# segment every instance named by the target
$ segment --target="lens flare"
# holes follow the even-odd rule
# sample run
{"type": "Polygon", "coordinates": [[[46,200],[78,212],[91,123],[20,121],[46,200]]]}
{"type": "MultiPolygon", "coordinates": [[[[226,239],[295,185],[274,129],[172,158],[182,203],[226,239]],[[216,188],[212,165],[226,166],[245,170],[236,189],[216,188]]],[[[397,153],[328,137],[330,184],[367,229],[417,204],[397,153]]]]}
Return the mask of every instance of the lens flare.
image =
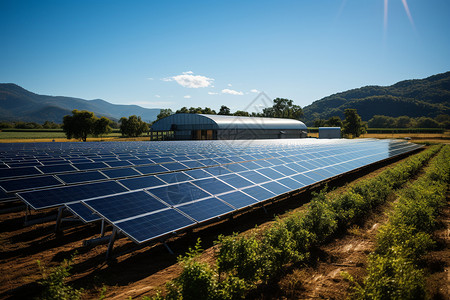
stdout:
{"type": "Polygon", "coordinates": [[[405,11],[413,27],[414,27],[414,23],[409,9],[407,2],[407,0],[402,0],[403,5],[405,9],[405,11]]]}
{"type": "MultiPolygon", "coordinates": [[[[386,33],[388,25],[388,4],[389,0],[384,0],[384,20],[383,25],[384,23],[384,29],[385,33],[386,33]]],[[[408,5],[407,0],[401,0],[404,7],[405,11],[412,26],[414,29],[414,22],[408,5]]]]}

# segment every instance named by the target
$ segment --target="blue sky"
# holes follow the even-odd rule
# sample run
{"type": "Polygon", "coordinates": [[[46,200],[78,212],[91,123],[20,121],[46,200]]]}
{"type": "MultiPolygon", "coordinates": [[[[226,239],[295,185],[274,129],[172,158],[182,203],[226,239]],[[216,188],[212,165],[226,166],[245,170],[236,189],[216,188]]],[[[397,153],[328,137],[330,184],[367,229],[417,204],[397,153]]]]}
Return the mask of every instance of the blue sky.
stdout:
{"type": "Polygon", "coordinates": [[[0,83],[12,82],[38,94],[69,96],[90,99],[100,98],[116,104],[136,104],[150,108],[210,107],[217,110],[223,103],[233,110],[244,109],[262,90],[271,98],[281,97],[291,99],[302,107],[330,94],[367,85],[390,85],[400,80],[422,78],[450,70],[450,0],[312,0],[282,1],[152,1],[42,0],[36,1],[0,0],[0,83]],[[405,7],[405,2],[409,10],[410,18],[405,7]]]}

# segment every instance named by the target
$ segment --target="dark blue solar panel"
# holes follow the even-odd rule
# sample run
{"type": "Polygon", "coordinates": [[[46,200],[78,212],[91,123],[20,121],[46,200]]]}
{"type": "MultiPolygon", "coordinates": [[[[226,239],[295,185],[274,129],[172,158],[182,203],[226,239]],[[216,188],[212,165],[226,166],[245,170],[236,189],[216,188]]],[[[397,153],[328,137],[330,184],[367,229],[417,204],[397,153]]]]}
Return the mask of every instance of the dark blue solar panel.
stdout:
{"type": "Polygon", "coordinates": [[[269,178],[274,180],[282,177],[286,177],[284,175],[270,168],[264,168],[256,170],[256,171],[269,178]]]}
{"type": "Polygon", "coordinates": [[[224,215],[233,211],[234,209],[227,205],[221,201],[215,198],[209,198],[207,199],[198,201],[184,205],[178,206],[177,208],[198,222],[201,222],[224,215]]]}
{"type": "Polygon", "coordinates": [[[118,161],[109,161],[105,163],[107,164],[111,167],[116,167],[129,166],[133,165],[131,163],[125,160],[122,160],[118,161]]]}
{"type": "Polygon", "coordinates": [[[64,181],[65,183],[70,184],[77,183],[94,181],[99,180],[104,180],[108,178],[102,174],[98,171],[88,171],[86,172],[81,172],[57,175],[57,177],[64,181]]]}
{"type": "Polygon", "coordinates": [[[206,178],[208,179],[203,179],[192,181],[192,183],[193,183],[201,188],[214,195],[226,192],[233,190],[234,189],[230,186],[222,182],[215,178],[206,178]]]}
{"type": "Polygon", "coordinates": [[[280,195],[287,192],[291,191],[289,188],[282,185],[281,184],[274,181],[273,182],[269,182],[262,185],[261,186],[267,189],[277,195],[280,195]]]}
{"type": "Polygon", "coordinates": [[[206,166],[210,166],[219,165],[219,163],[212,159],[200,159],[202,160],[198,160],[198,161],[206,166]]]}
{"type": "Polygon", "coordinates": [[[16,192],[16,191],[48,187],[62,185],[62,183],[58,180],[52,176],[40,176],[38,177],[26,178],[4,181],[0,182],[0,186],[7,192],[16,192]]]}
{"type": "Polygon", "coordinates": [[[220,164],[232,163],[232,161],[230,159],[222,157],[218,157],[218,158],[213,159],[218,162],[220,164]]]}
{"type": "Polygon", "coordinates": [[[156,196],[160,199],[171,205],[176,205],[196,200],[211,196],[205,192],[188,182],[184,183],[174,184],[157,188],[154,188],[147,190],[151,193],[156,196]]]}
{"type": "Polygon", "coordinates": [[[144,188],[149,188],[157,186],[164,185],[165,183],[156,177],[154,176],[142,176],[144,177],[140,177],[125,179],[120,180],[119,182],[131,190],[143,189],[144,188]]]}
{"type": "Polygon", "coordinates": [[[285,175],[285,176],[289,176],[299,173],[283,165],[278,165],[280,166],[276,166],[272,167],[272,169],[285,175]]]}
{"type": "Polygon", "coordinates": [[[202,170],[204,170],[211,174],[215,176],[218,176],[231,173],[230,171],[221,166],[216,166],[218,167],[209,167],[202,170]]]}
{"type": "Polygon", "coordinates": [[[127,161],[134,165],[141,165],[150,164],[154,162],[148,159],[139,159],[135,158],[137,159],[128,159],[127,161]]]}
{"type": "Polygon", "coordinates": [[[189,168],[193,168],[204,167],[204,165],[197,161],[191,160],[187,161],[183,161],[182,163],[188,167],[189,168]]]}
{"type": "Polygon", "coordinates": [[[232,163],[234,164],[230,164],[223,166],[233,172],[239,172],[248,170],[248,169],[239,164],[238,164],[232,163]]]}
{"type": "Polygon", "coordinates": [[[212,175],[206,172],[202,169],[198,169],[194,170],[189,170],[184,172],[195,179],[199,179],[204,178],[211,177],[212,175]]]}
{"type": "Polygon", "coordinates": [[[188,169],[188,167],[183,164],[178,162],[173,162],[175,163],[166,163],[165,162],[164,167],[171,171],[175,171],[188,169]]]}
{"type": "Polygon", "coordinates": [[[137,167],[134,168],[143,174],[152,174],[164,172],[166,172],[169,170],[159,165],[151,165],[147,166],[143,166],[137,167]]]}
{"type": "Polygon", "coordinates": [[[26,162],[12,163],[8,163],[9,167],[13,168],[16,167],[24,167],[33,166],[37,166],[42,165],[38,162],[36,161],[32,161],[30,162],[26,162]]]}
{"type": "Polygon", "coordinates": [[[174,160],[172,158],[168,157],[162,157],[158,158],[152,158],[152,161],[156,162],[154,163],[159,163],[174,162],[174,160]]]}
{"type": "Polygon", "coordinates": [[[303,174],[309,177],[316,181],[320,181],[326,179],[326,176],[325,176],[321,174],[319,174],[318,170],[316,171],[310,171],[303,174]]]}
{"type": "Polygon", "coordinates": [[[291,177],[293,179],[300,182],[306,186],[309,185],[316,183],[317,182],[313,179],[302,174],[298,174],[291,177]]]}
{"type": "Polygon", "coordinates": [[[190,180],[192,180],[192,177],[189,176],[182,172],[177,172],[173,173],[169,173],[157,175],[155,176],[170,184],[171,183],[175,183],[182,182],[190,180]]]}
{"type": "Polygon", "coordinates": [[[72,171],[76,171],[76,170],[72,165],[68,164],[62,164],[60,165],[56,165],[42,166],[38,167],[42,172],[48,174],[53,173],[68,172],[72,171]]]}
{"type": "Polygon", "coordinates": [[[273,164],[267,160],[259,160],[254,163],[257,163],[259,166],[264,167],[269,167],[273,166],[273,164]]]}
{"type": "Polygon", "coordinates": [[[255,198],[259,201],[263,201],[274,197],[277,195],[259,186],[252,186],[254,187],[247,188],[243,190],[242,191],[249,195],[250,195],[255,198]]]}
{"type": "Polygon", "coordinates": [[[140,175],[137,171],[131,168],[118,168],[120,169],[116,169],[102,170],[101,172],[110,178],[114,178],[127,177],[140,175]]]}
{"type": "Polygon", "coordinates": [[[89,163],[74,163],[73,166],[80,170],[91,170],[104,168],[108,168],[108,166],[103,162],[91,162],[89,163]]]}
{"type": "Polygon", "coordinates": [[[239,164],[243,166],[246,168],[251,170],[260,168],[262,167],[253,162],[249,161],[247,162],[243,162],[239,164]]]}
{"type": "Polygon", "coordinates": [[[243,208],[249,206],[256,204],[258,201],[251,197],[245,194],[240,191],[235,191],[230,193],[229,193],[218,196],[216,197],[218,198],[224,201],[225,201],[237,209],[243,208]]]}
{"type": "Polygon", "coordinates": [[[127,191],[124,187],[113,181],[103,182],[94,183],[72,186],[68,186],[43,190],[17,193],[20,197],[35,209],[58,206],[67,203],[74,202],[86,199],[123,192],[127,191]]]}
{"type": "Polygon", "coordinates": [[[254,185],[253,183],[240,176],[236,174],[230,174],[226,175],[220,176],[218,178],[223,181],[227,183],[237,189],[254,185]]]}
{"type": "Polygon", "coordinates": [[[304,187],[305,185],[293,179],[289,178],[283,178],[276,181],[288,187],[292,190],[294,190],[299,189],[304,187]]]}
{"type": "Polygon", "coordinates": [[[132,238],[135,242],[140,243],[162,236],[195,224],[195,222],[173,209],[168,209],[163,211],[125,221],[119,223],[115,223],[115,226],[132,238]]]}
{"type": "Polygon", "coordinates": [[[124,219],[167,208],[168,206],[147,193],[143,191],[135,191],[137,192],[132,192],[84,201],[84,203],[99,213],[104,217],[112,222],[118,221],[124,219]]]}
{"type": "Polygon", "coordinates": [[[257,184],[269,181],[271,180],[269,178],[258,173],[254,171],[247,171],[243,172],[239,172],[239,175],[257,184]]]}
{"type": "Polygon", "coordinates": [[[299,173],[305,172],[309,170],[308,169],[304,167],[297,163],[288,163],[290,164],[286,164],[286,166],[294,170],[299,173]]]}
{"type": "Polygon", "coordinates": [[[35,167],[24,167],[22,168],[12,168],[14,169],[8,168],[9,169],[1,168],[0,171],[0,178],[5,178],[21,176],[35,175],[42,174],[42,173],[38,171],[35,167]]]}
{"type": "Polygon", "coordinates": [[[101,220],[100,216],[96,214],[91,210],[80,202],[69,204],[66,205],[69,209],[73,213],[79,217],[83,222],[87,223],[96,221],[101,220]]]}
{"type": "Polygon", "coordinates": [[[312,170],[317,168],[318,167],[310,163],[310,161],[300,161],[302,162],[298,162],[298,164],[304,167],[309,170],[312,170]]]}

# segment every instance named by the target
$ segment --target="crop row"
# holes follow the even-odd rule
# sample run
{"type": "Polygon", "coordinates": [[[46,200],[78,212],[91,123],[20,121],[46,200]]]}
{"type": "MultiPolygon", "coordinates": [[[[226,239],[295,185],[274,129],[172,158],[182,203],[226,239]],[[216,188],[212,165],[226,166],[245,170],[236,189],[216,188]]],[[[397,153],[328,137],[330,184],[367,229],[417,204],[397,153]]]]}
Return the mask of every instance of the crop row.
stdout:
{"type": "Polygon", "coordinates": [[[356,285],[353,297],[357,299],[422,299],[426,298],[424,275],[418,264],[423,255],[436,244],[431,235],[437,224],[437,217],[442,207],[446,205],[446,194],[450,179],[450,146],[446,145],[430,163],[426,169],[425,174],[413,183],[398,192],[399,196],[392,213],[387,224],[381,227],[377,237],[376,250],[369,256],[367,272],[367,276],[362,285],[356,285]]]}
{"type": "MultiPolygon", "coordinates": [[[[302,212],[293,212],[283,219],[277,218],[272,226],[261,233],[243,236],[236,234],[229,236],[219,236],[217,243],[216,261],[213,266],[200,260],[200,242],[184,256],[178,257],[183,269],[181,275],[167,284],[167,293],[164,298],[169,299],[227,299],[244,297],[249,290],[253,289],[259,284],[276,279],[278,275],[290,265],[294,265],[305,261],[309,258],[311,250],[327,241],[340,230],[344,230],[350,225],[361,220],[375,207],[386,201],[388,195],[418,173],[424,164],[439,151],[440,146],[434,146],[384,171],[372,178],[361,181],[350,187],[343,194],[328,193],[324,190],[314,196],[306,210],[302,212]]],[[[163,299],[159,294],[153,299],[163,299]]]]}

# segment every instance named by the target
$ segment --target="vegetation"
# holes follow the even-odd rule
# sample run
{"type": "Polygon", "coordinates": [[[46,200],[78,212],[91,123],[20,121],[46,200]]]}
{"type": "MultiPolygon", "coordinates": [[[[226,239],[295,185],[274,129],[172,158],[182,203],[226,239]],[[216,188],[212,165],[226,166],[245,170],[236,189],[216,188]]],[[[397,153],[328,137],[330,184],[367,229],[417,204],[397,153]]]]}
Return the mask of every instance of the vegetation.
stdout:
{"type": "Polygon", "coordinates": [[[358,137],[362,134],[366,133],[367,126],[366,125],[361,119],[356,110],[357,109],[346,109],[344,113],[345,115],[345,119],[343,122],[343,134],[349,136],[354,137],[358,137]]]}
{"type": "Polygon", "coordinates": [[[82,294],[83,290],[78,290],[66,284],[66,279],[70,274],[71,265],[73,261],[74,257],[73,255],[70,259],[66,259],[58,266],[49,270],[48,270],[43,266],[41,265],[40,261],[37,261],[42,277],[39,283],[43,288],[43,290],[39,298],[39,299],[58,300],[76,300],[81,299],[82,294]]]}
{"type": "Polygon", "coordinates": [[[316,101],[309,105],[303,108],[305,115],[304,121],[308,126],[313,125],[314,120],[321,119],[327,119],[333,116],[338,116],[343,119],[345,109],[350,108],[357,109],[363,120],[368,121],[376,115],[385,115],[391,117],[395,117],[404,116],[406,111],[410,118],[426,117],[435,118],[439,115],[450,115],[450,108],[448,99],[450,98],[450,72],[436,75],[420,80],[410,80],[399,82],[390,86],[368,86],[334,94],[316,101]]]}
{"type": "Polygon", "coordinates": [[[254,288],[258,285],[274,279],[288,266],[306,261],[309,257],[311,249],[326,242],[337,232],[346,228],[350,225],[361,220],[375,207],[385,201],[390,193],[416,174],[427,161],[440,149],[438,145],[418,154],[370,179],[364,181],[350,187],[347,192],[340,194],[326,194],[324,190],[315,196],[309,205],[306,211],[293,213],[283,219],[277,219],[273,226],[258,235],[243,236],[235,234],[231,236],[220,236],[217,243],[216,262],[213,266],[199,262],[198,257],[200,250],[189,253],[182,261],[183,270],[181,276],[168,284],[167,299],[227,299],[244,297],[249,290],[254,288]],[[198,287],[193,290],[187,287],[198,287]]]}
{"type": "Polygon", "coordinates": [[[71,138],[79,139],[83,141],[86,141],[88,135],[91,134],[97,136],[99,136],[110,133],[112,130],[110,126],[110,120],[104,117],[100,118],[95,117],[94,113],[84,110],[80,111],[76,110],[72,110],[72,115],[66,115],[63,119],[63,123],[62,128],[66,135],[67,139],[73,139],[71,138]]]}
{"type": "Polygon", "coordinates": [[[343,123],[339,116],[334,116],[326,120],[318,119],[314,121],[314,127],[343,127],[343,123]]]}
{"type": "Polygon", "coordinates": [[[367,272],[368,274],[362,285],[357,284],[353,295],[354,299],[426,299],[426,294],[424,274],[419,265],[420,260],[426,252],[435,245],[431,235],[437,224],[436,218],[441,208],[446,205],[446,194],[450,178],[450,146],[445,146],[441,151],[431,162],[424,175],[416,181],[399,192],[398,200],[389,218],[389,222],[380,228],[377,238],[376,251],[369,256],[367,272]]]}
{"type": "Polygon", "coordinates": [[[124,117],[123,116],[120,120],[120,129],[123,136],[133,137],[137,137],[141,135],[145,132],[149,132],[149,128],[148,124],[141,120],[141,117],[138,117],[134,115],[133,115],[128,118],[124,117]]]}
{"type": "Polygon", "coordinates": [[[450,129],[450,115],[439,115],[434,119],[427,117],[411,118],[407,116],[401,116],[396,118],[382,115],[376,115],[368,121],[369,128],[443,128],[450,129]]]}

